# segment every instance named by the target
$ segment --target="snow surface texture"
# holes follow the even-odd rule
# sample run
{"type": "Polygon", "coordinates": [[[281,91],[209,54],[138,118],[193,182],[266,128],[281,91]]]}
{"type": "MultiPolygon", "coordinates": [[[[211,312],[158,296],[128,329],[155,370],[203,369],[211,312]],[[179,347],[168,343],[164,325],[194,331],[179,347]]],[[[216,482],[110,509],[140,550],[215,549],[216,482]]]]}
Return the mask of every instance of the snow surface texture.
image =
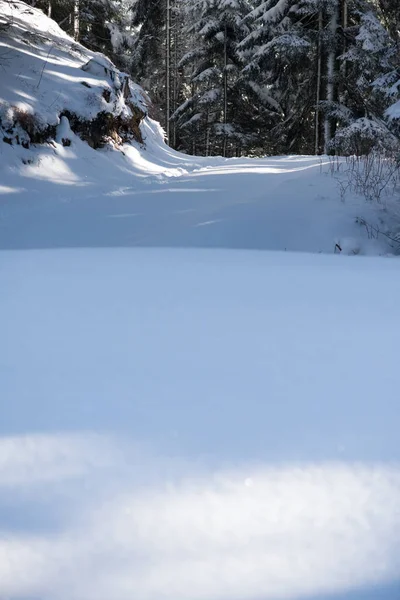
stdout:
{"type": "Polygon", "coordinates": [[[358,216],[377,224],[380,216],[374,207],[352,196],[342,202],[334,179],[325,172],[328,160],[309,157],[281,157],[259,160],[186,157],[165,146],[159,126],[147,118],[142,125],[147,150],[126,144],[121,152],[110,148],[95,152],[72,133],[66,119],[61,119],[54,144],[30,149],[0,143],[0,594],[1,600],[272,600],[279,599],[398,600],[400,596],[400,432],[398,347],[400,268],[397,258],[342,256],[388,252],[383,240],[370,240],[354,218],[358,216]],[[69,148],[60,143],[63,137],[72,139],[69,148]],[[342,246],[342,254],[334,256],[335,244],[342,246]]]}
{"type": "Polygon", "coordinates": [[[220,250],[111,249],[72,249],[53,251],[2,251],[1,257],[0,329],[1,408],[0,434],[0,594],[6,598],[105,599],[144,599],[319,598],[398,599],[400,564],[400,469],[398,393],[400,378],[397,359],[400,281],[398,260],[220,250]]]}

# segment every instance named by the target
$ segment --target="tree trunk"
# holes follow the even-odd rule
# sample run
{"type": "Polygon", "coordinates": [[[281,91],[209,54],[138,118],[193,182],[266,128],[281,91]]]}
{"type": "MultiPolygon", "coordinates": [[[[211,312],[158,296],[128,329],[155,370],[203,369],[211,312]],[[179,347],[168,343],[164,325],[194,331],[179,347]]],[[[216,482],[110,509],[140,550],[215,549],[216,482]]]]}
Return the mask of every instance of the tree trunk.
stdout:
{"type": "MultiPolygon", "coordinates": [[[[326,95],[328,104],[333,102],[335,98],[335,68],[337,48],[336,38],[338,23],[338,0],[335,0],[335,7],[329,23],[329,34],[330,32],[329,46],[327,58],[327,91],[326,95]]],[[[329,153],[329,147],[332,137],[332,118],[327,114],[325,118],[325,147],[324,149],[325,153],[329,153]]]]}
{"type": "MultiPolygon", "coordinates": [[[[348,26],[348,5],[347,0],[341,0],[341,21],[342,29],[344,34],[343,37],[342,54],[345,54],[347,50],[346,34],[346,30],[348,26]]],[[[340,79],[339,96],[339,101],[344,104],[345,102],[345,94],[344,96],[346,82],[347,72],[347,63],[345,59],[341,63],[340,75],[341,75],[340,79]]]]}
{"type": "Polygon", "coordinates": [[[73,21],[74,29],[74,39],[75,41],[79,41],[80,35],[80,0],[74,0],[74,17],[73,21]]]}
{"type": "MultiPolygon", "coordinates": [[[[179,78],[178,55],[178,8],[175,2],[173,17],[173,66],[172,70],[173,74],[173,81],[172,90],[173,94],[172,103],[172,108],[173,114],[178,106],[178,86],[179,78]]],[[[175,121],[173,125],[172,144],[175,149],[177,145],[177,129],[175,121]]]]}
{"type": "Polygon", "coordinates": [[[170,73],[171,57],[171,45],[170,41],[171,33],[171,0],[166,0],[166,131],[168,143],[170,143],[170,132],[171,100],[171,77],[170,73]]]}
{"type": "Polygon", "coordinates": [[[321,38],[323,26],[323,18],[322,11],[320,11],[318,17],[318,41],[317,52],[318,56],[317,61],[317,72],[316,95],[316,102],[315,125],[315,154],[318,155],[320,151],[320,111],[321,89],[322,58],[322,42],[321,38]]]}
{"type": "Polygon", "coordinates": [[[227,27],[225,23],[224,32],[224,72],[223,77],[224,99],[224,104],[223,121],[224,125],[223,146],[223,156],[226,157],[227,153],[227,137],[226,133],[227,117],[228,95],[228,83],[227,79],[228,75],[227,70],[228,59],[227,54],[227,27]]]}
{"type": "Polygon", "coordinates": [[[206,157],[208,157],[210,153],[210,136],[209,117],[208,113],[207,111],[206,118],[206,144],[205,153],[206,157]]]}

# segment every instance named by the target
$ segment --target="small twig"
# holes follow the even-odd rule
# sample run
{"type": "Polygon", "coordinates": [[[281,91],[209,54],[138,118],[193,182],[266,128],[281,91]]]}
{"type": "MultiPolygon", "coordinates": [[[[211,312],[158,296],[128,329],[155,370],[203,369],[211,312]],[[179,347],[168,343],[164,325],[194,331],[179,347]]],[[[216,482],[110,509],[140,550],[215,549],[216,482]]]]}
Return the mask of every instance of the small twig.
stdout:
{"type": "Polygon", "coordinates": [[[61,94],[61,92],[59,92],[55,99],[53,101],[47,108],[50,109],[52,108],[55,103],[56,103],[59,98],[61,94]]]}
{"type": "Polygon", "coordinates": [[[362,218],[358,220],[360,224],[364,226],[366,229],[368,236],[371,240],[371,238],[375,236],[372,233],[374,231],[376,240],[380,234],[384,236],[388,239],[393,242],[398,246],[399,244],[399,239],[397,239],[393,237],[389,234],[381,230],[377,227],[369,223],[364,219],[362,218]]]}
{"type": "Polygon", "coordinates": [[[37,89],[39,88],[43,75],[45,68],[46,68],[49,57],[54,47],[54,45],[52,45],[47,55],[46,60],[43,66],[39,80],[37,85],[37,89]]]}

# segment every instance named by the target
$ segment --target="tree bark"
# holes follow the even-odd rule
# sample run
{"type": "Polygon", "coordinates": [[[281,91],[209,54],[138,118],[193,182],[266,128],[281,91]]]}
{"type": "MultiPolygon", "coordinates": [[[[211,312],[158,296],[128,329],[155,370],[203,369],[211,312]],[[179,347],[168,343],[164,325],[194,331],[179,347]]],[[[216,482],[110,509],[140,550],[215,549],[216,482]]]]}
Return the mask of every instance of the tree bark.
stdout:
{"type": "Polygon", "coordinates": [[[171,0],[166,0],[166,132],[168,143],[170,143],[170,127],[171,105],[171,77],[170,73],[171,59],[171,0]]]}
{"type": "Polygon", "coordinates": [[[80,37],[80,0],[74,0],[74,13],[73,17],[74,33],[74,39],[75,41],[79,41],[80,37]]]}
{"type": "Polygon", "coordinates": [[[228,95],[228,86],[227,75],[228,77],[227,68],[228,61],[227,52],[227,27],[225,23],[224,32],[224,71],[223,76],[224,98],[223,121],[224,125],[223,148],[223,156],[226,157],[227,151],[227,137],[226,133],[227,117],[228,95]]]}
{"type": "Polygon", "coordinates": [[[316,95],[316,102],[315,125],[315,154],[318,155],[320,151],[320,111],[321,89],[322,58],[322,42],[321,38],[323,26],[323,17],[321,9],[318,16],[318,42],[317,51],[318,55],[317,62],[317,72],[316,95]]]}
{"type": "MultiPolygon", "coordinates": [[[[326,95],[328,104],[333,102],[335,98],[335,68],[337,49],[336,39],[338,23],[338,0],[335,0],[335,6],[329,24],[329,30],[330,36],[328,53],[327,58],[327,88],[326,95]]],[[[329,147],[332,137],[332,118],[328,113],[325,118],[325,145],[324,149],[325,153],[329,153],[329,147]]]]}

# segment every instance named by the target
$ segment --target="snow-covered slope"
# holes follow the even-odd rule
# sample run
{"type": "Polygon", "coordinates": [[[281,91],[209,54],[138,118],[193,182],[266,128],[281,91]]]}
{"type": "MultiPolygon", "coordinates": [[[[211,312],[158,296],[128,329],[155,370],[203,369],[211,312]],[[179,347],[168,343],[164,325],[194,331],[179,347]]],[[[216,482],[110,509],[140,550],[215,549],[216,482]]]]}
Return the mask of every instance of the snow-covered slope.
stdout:
{"type": "Polygon", "coordinates": [[[60,124],[60,118],[64,113],[73,123],[75,128],[93,145],[99,145],[108,132],[107,127],[115,134],[125,132],[132,122],[134,126],[131,133],[138,132],[135,126],[145,114],[146,108],[142,90],[117,69],[104,55],[91,52],[71,39],[57,24],[38,10],[19,0],[0,0],[0,64],[1,68],[0,89],[0,137],[11,143],[22,143],[26,145],[31,141],[44,141],[55,136],[55,127],[60,124]],[[104,115],[112,116],[115,126],[111,127],[104,115]]]}
{"type": "MultiPolygon", "coordinates": [[[[353,195],[342,201],[325,157],[279,157],[256,160],[188,157],[166,147],[160,127],[146,117],[140,125],[145,147],[135,142],[95,150],[70,131],[67,120],[60,121],[54,139],[43,145],[0,144],[0,599],[14,600],[318,600],[397,600],[400,596],[400,432],[398,351],[400,268],[397,258],[353,254],[385,254],[390,249],[382,238],[372,239],[358,217],[380,226],[385,213],[353,195]]],[[[2,86],[4,107],[24,98],[32,108],[46,106],[46,98],[34,92],[46,61],[43,42],[27,47],[29,68],[39,66],[33,82],[26,79],[21,61],[20,87],[2,86]]],[[[15,56],[20,56],[23,32],[38,27],[37,12],[26,8],[23,26],[16,20],[15,56]]],[[[86,90],[70,72],[61,89],[64,110],[72,89],[86,90]]],[[[41,77],[54,77],[76,51],[70,50],[41,77]]],[[[56,123],[61,113],[52,106],[42,119],[56,123]]],[[[93,86],[108,83],[93,75],[93,86]]]]}

